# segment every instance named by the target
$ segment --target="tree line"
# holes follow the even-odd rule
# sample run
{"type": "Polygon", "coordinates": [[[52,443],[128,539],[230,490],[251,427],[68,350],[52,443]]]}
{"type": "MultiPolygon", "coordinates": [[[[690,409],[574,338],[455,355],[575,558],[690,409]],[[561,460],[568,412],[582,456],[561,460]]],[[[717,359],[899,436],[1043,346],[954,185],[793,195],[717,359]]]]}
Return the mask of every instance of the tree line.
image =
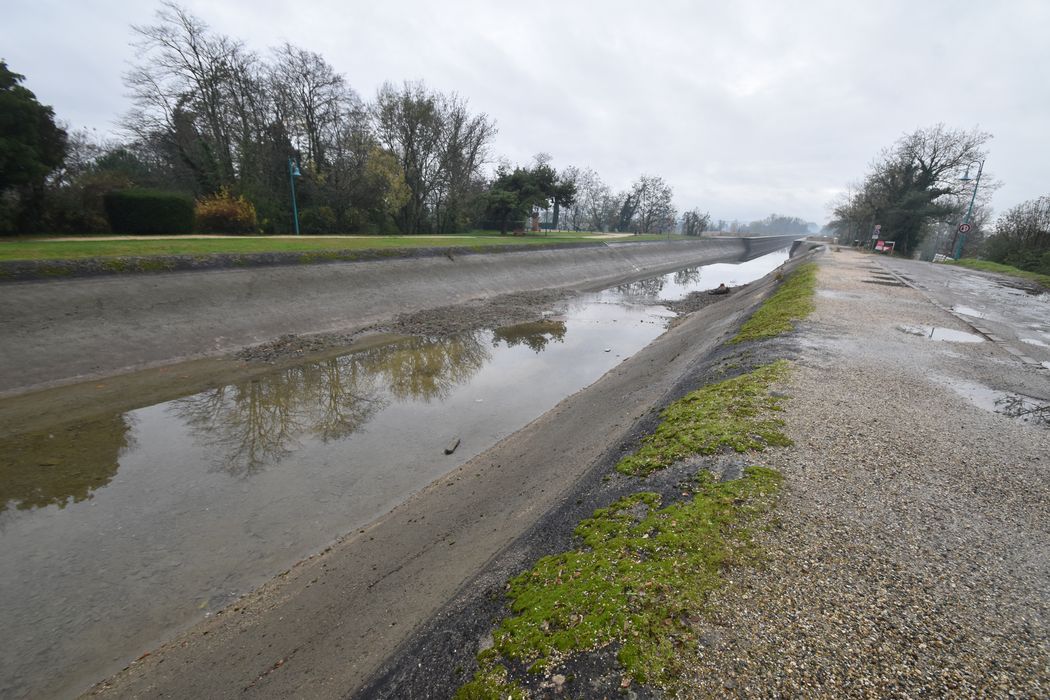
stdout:
{"type": "Polygon", "coordinates": [[[153,221],[154,227],[172,232],[193,227],[211,232],[283,234],[294,230],[291,190],[294,181],[300,228],[305,233],[448,233],[479,229],[507,231],[522,228],[698,235],[708,229],[747,233],[807,233],[803,220],[777,214],[751,223],[716,221],[698,208],[678,212],[671,185],[658,175],[642,174],[625,189],[613,189],[594,169],[569,166],[556,171],[548,154],[540,153],[528,164],[512,164],[491,152],[498,126],[487,114],[473,112],[464,97],[432,89],[422,82],[385,83],[370,102],[363,99],[322,55],[287,43],[260,55],[236,39],[216,32],[175,2],[164,1],[151,24],[132,26],[137,60],[124,78],[133,105],[121,121],[123,137],[105,142],[58,124],[51,108],[40,104],[19,75],[0,60],[0,118],[6,126],[0,137],[0,234],[39,232],[58,233],[126,232],[147,227],[140,214],[151,211],[190,212],[190,222],[153,221]],[[157,197],[180,194],[181,202],[157,197]]]}
{"type": "MultiPolygon", "coordinates": [[[[294,229],[290,189],[294,178],[302,232],[445,233],[479,228],[520,228],[533,210],[543,210],[549,228],[663,233],[679,225],[671,186],[658,176],[642,175],[629,189],[615,193],[593,170],[570,167],[556,172],[545,153],[526,166],[500,162],[494,174],[486,173],[497,128],[490,116],[473,112],[461,96],[436,91],[421,82],[385,83],[367,103],[321,55],[287,43],[260,56],[239,40],[217,33],[176,3],[163,2],[153,24],[133,26],[137,61],[124,78],[134,105],[121,121],[126,138],[101,144],[83,131],[69,131],[55,124],[54,114],[20,83],[25,79],[0,62],[0,105],[6,121],[17,122],[25,133],[4,134],[0,143],[0,232],[100,232],[109,230],[105,194],[127,188],[178,192],[210,205],[212,225],[221,227],[226,215],[231,229],[286,234],[294,229]]],[[[710,219],[693,210],[688,218],[690,233],[699,233],[710,219]]]]}
{"type": "Polygon", "coordinates": [[[989,202],[1000,183],[983,171],[992,134],[976,129],[952,129],[940,123],[905,135],[878,155],[861,183],[850,185],[846,194],[831,205],[832,217],[826,228],[842,242],[869,244],[874,235],[895,242],[895,249],[909,255],[918,254],[930,259],[936,254],[980,257],[1050,274],[1050,195],[1016,205],[995,220],[989,202]],[[971,230],[959,233],[964,219],[971,230]]]}

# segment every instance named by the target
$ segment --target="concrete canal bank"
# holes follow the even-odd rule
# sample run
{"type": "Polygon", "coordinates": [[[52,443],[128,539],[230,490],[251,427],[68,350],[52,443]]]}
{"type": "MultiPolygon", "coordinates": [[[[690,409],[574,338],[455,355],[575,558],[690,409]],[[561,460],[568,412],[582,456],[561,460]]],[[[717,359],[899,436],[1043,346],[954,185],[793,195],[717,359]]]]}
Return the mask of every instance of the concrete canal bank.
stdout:
{"type": "Polygon", "coordinates": [[[668,242],[620,243],[573,248],[445,255],[383,260],[111,276],[0,283],[0,396],[196,357],[214,356],[283,335],[359,329],[396,314],[511,292],[544,289],[592,290],[695,265],[747,259],[788,245],[791,238],[771,237],[668,242]]]}

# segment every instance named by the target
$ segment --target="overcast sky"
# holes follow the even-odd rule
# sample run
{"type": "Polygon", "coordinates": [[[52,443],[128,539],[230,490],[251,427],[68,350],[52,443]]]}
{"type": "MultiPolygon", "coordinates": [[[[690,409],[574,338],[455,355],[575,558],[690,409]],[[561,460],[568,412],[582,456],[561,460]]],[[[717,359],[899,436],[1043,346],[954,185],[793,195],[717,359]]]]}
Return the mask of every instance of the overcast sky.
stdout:
{"type": "MultiPolygon", "coordinates": [[[[673,186],[680,210],[698,206],[717,218],[751,221],[775,212],[825,223],[830,200],[863,175],[874,155],[908,131],[942,122],[957,129],[978,126],[994,134],[985,172],[1004,182],[992,201],[997,212],[1050,191],[1050,0],[767,1],[644,1],[348,0],[186,0],[181,4],[216,30],[239,39],[259,53],[286,41],[321,53],[366,100],[385,81],[422,80],[440,91],[455,91],[498,123],[494,153],[524,164],[538,151],[551,153],[555,166],[594,167],[615,190],[625,188],[641,173],[660,175],[673,186]]],[[[112,132],[129,105],[121,77],[135,57],[130,24],[152,22],[157,3],[122,0],[4,0],[0,55],[70,127],[112,132]]]]}

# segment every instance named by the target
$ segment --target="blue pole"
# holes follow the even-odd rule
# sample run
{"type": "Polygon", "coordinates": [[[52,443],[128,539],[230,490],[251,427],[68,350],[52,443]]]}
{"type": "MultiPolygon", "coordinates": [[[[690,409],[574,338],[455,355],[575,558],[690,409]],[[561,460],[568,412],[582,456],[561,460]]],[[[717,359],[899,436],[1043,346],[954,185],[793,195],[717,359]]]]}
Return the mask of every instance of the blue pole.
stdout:
{"type": "Polygon", "coordinates": [[[293,212],[295,235],[299,236],[300,234],[295,189],[294,183],[295,177],[299,175],[299,172],[293,159],[290,156],[288,160],[289,175],[293,212]]]}
{"type": "MultiPolygon", "coordinates": [[[[984,160],[980,160],[979,166],[971,199],[967,212],[961,224],[969,224],[974,206],[976,194],[983,169],[984,160]]],[[[962,251],[966,237],[966,233],[960,233],[955,247],[953,251],[953,259],[958,260],[961,256],[962,251]]]]}

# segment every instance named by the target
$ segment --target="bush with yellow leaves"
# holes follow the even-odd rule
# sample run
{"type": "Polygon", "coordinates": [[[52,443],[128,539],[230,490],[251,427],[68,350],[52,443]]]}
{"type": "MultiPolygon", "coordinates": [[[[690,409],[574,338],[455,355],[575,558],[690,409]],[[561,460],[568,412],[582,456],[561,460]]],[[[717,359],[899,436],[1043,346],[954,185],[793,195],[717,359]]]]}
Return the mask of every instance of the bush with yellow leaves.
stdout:
{"type": "Polygon", "coordinates": [[[233,196],[225,187],[218,192],[198,200],[195,207],[196,229],[202,233],[217,233],[241,235],[256,234],[258,226],[255,206],[242,196],[233,196]]]}

